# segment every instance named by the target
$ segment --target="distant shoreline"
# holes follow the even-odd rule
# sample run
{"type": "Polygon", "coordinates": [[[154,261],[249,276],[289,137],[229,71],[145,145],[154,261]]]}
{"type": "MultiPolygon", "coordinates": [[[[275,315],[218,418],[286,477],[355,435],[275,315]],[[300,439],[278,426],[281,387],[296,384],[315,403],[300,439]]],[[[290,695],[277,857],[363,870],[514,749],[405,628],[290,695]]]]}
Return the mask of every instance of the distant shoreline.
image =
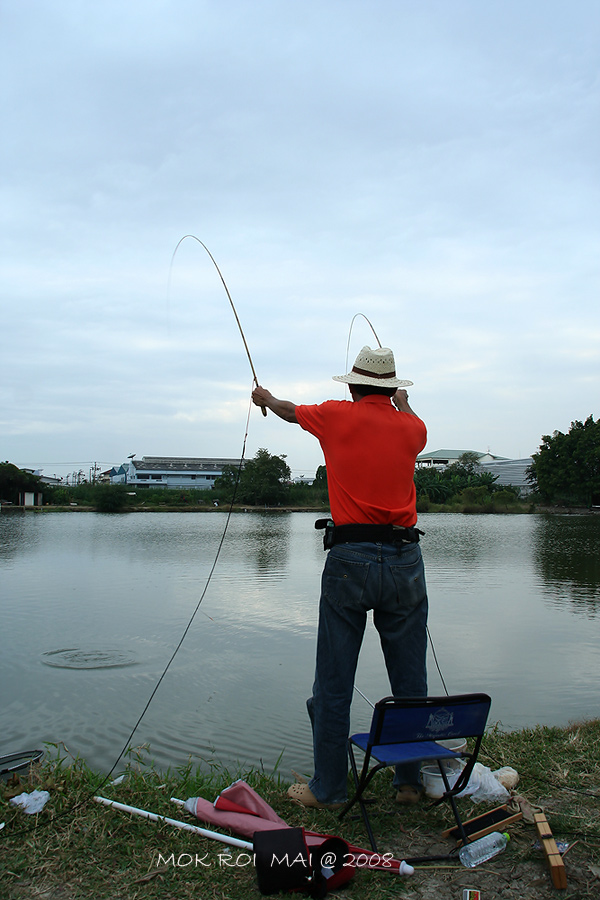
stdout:
{"type": "MultiPolygon", "coordinates": [[[[263,506],[236,505],[231,508],[224,503],[222,506],[207,505],[173,506],[165,505],[153,506],[132,506],[121,509],[115,514],[172,512],[183,513],[204,513],[233,512],[237,513],[256,512],[268,512],[291,513],[296,512],[329,513],[328,507],[303,507],[283,506],[279,507],[263,506]]],[[[600,507],[589,508],[583,507],[537,506],[533,508],[523,508],[527,505],[523,502],[519,508],[512,509],[508,508],[502,511],[472,508],[462,514],[466,515],[481,514],[511,515],[536,514],[577,515],[600,515],[600,507]]],[[[1,512],[7,512],[18,510],[28,512],[98,512],[96,507],[76,504],[63,506],[49,504],[41,507],[26,507],[6,504],[1,506],[1,512]]],[[[441,506],[434,509],[418,511],[419,515],[430,513],[458,513],[457,509],[445,509],[441,506]]],[[[115,515],[111,511],[103,514],[115,515]]]]}

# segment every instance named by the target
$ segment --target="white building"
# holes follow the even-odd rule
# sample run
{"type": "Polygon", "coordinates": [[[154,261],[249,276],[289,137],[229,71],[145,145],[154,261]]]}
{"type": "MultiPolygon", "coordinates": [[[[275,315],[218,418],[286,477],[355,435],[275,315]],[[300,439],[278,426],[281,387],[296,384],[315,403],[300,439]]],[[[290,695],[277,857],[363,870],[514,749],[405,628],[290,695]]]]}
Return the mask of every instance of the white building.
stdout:
{"type": "Polygon", "coordinates": [[[53,485],[58,485],[62,484],[62,478],[55,475],[51,476],[44,475],[42,469],[23,468],[22,471],[32,474],[38,478],[42,482],[46,484],[53,485]]]}
{"type": "Polygon", "coordinates": [[[215,481],[222,474],[224,466],[232,466],[236,468],[241,464],[239,459],[190,458],[168,457],[144,457],[140,460],[133,458],[129,459],[119,467],[114,467],[109,474],[110,484],[125,484],[136,487],[158,487],[176,489],[211,489],[215,481]]]}
{"type": "Polygon", "coordinates": [[[489,453],[482,453],[474,451],[454,450],[443,449],[429,452],[424,452],[417,457],[416,468],[436,468],[441,470],[454,463],[466,452],[475,452],[478,464],[476,471],[480,473],[488,472],[496,476],[495,485],[499,487],[511,487],[518,488],[521,495],[525,495],[531,492],[533,486],[527,481],[526,471],[531,466],[533,461],[531,457],[519,459],[511,459],[495,456],[489,453]]]}
{"type": "Polygon", "coordinates": [[[524,496],[532,491],[532,486],[527,479],[526,471],[532,465],[533,461],[532,457],[519,459],[500,459],[493,462],[482,464],[478,471],[485,472],[489,472],[497,477],[494,483],[496,486],[503,487],[510,486],[519,489],[519,493],[524,496]]]}
{"type": "Polygon", "coordinates": [[[423,452],[417,456],[416,463],[416,468],[431,467],[435,467],[444,468],[458,461],[461,456],[466,453],[476,453],[478,464],[485,464],[506,459],[489,453],[483,453],[475,451],[455,450],[443,449],[441,450],[423,452]]]}

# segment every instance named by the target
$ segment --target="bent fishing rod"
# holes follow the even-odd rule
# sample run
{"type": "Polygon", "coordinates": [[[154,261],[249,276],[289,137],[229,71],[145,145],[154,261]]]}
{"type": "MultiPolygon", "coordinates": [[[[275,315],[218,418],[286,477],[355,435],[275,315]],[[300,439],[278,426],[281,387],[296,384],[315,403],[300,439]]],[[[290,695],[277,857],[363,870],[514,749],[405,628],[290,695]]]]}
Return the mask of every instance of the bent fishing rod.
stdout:
{"type": "MultiPolygon", "coordinates": [[[[180,239],[175,248],[171,261],[171,268],[178,249],[182,242],[188,238],[195,240],[203,247],[211,260],[220,278],[224,288],[236,321],[244,346],[254,379],[255,386],[259,387],[259,383],[244,332],[229,290],[223,275],[214,257],[204,242],[194,235],[188,233],[180,239]]],[[[262,415],[267,417],[267,410],[265,406],[261,406],[262,415]]]]}

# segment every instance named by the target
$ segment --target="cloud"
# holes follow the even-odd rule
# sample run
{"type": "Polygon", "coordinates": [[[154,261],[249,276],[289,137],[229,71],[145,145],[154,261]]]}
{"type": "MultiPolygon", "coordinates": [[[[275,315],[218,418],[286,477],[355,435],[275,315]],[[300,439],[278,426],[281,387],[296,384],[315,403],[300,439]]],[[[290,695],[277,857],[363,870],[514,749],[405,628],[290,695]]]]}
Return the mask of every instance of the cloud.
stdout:
{"type": "MultiPolygon", "coordinates": [[[[373,334],[364,319],[349,325],[358,311],[368,316],[384,344],[394,347],[403,375],[415,381],[410,400],[429,423],[430,446],[457,446],[518,456],[534,452],[542,435],[598,410],[598,212],[597,40],[600,12],[591,0],[570,8],[552,0],[540,11],[512,1],[492,7],[469,0],[424,2],[308,0],[305,4],[205,0],[95,5],[25,0],[4,10],[1,61],[6,100],[0,162],[8,177],[0,188],[2,242],[1,455],[21,464],[102,457],[118,464],[129,452],[235,456],[243,436],[252,373],[224,290],[205,250],[191,240],[174,249],[185,233],[199,236],[214,255],[232,294],[260,382],[300,403],[341,395],[330,380],[373,334]]],[[[292,468],[313,470],[322,458],[313,438],[260,413],[250,419],[249,447],[287,453],[292,468]]]]}

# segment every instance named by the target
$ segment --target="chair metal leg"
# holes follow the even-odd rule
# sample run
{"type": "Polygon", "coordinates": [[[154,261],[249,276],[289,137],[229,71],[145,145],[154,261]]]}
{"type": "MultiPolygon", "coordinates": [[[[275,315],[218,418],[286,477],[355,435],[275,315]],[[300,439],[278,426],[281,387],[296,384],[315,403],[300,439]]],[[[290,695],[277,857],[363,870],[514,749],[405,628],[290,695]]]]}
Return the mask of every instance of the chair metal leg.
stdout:
{"type": "Polygon", "coordinates": [[[366,786],[370,781],[372,776],[377,769],[377,767],[365,776],[364,768],[360,777],[359,775],[354,754],[351,746],[349,743],[348,752],[356,792],[354,797],[345,805],[338,815],[340,821],[357,801],[358,802],[371,846],[374,852],[378,852],[373,832],[367,812],[365,802],[363,798],[363,792],[366,786]]]}
{"type": "Polygon", "coordinates": [[[444,766],[442,761],[438,760],[438,766],[445,786],[446,794],[442,799],[447,799],[450,804],[459,832],[463,844],[469,843],[458,809],[454,795],[450,786],[444,766]]]}

